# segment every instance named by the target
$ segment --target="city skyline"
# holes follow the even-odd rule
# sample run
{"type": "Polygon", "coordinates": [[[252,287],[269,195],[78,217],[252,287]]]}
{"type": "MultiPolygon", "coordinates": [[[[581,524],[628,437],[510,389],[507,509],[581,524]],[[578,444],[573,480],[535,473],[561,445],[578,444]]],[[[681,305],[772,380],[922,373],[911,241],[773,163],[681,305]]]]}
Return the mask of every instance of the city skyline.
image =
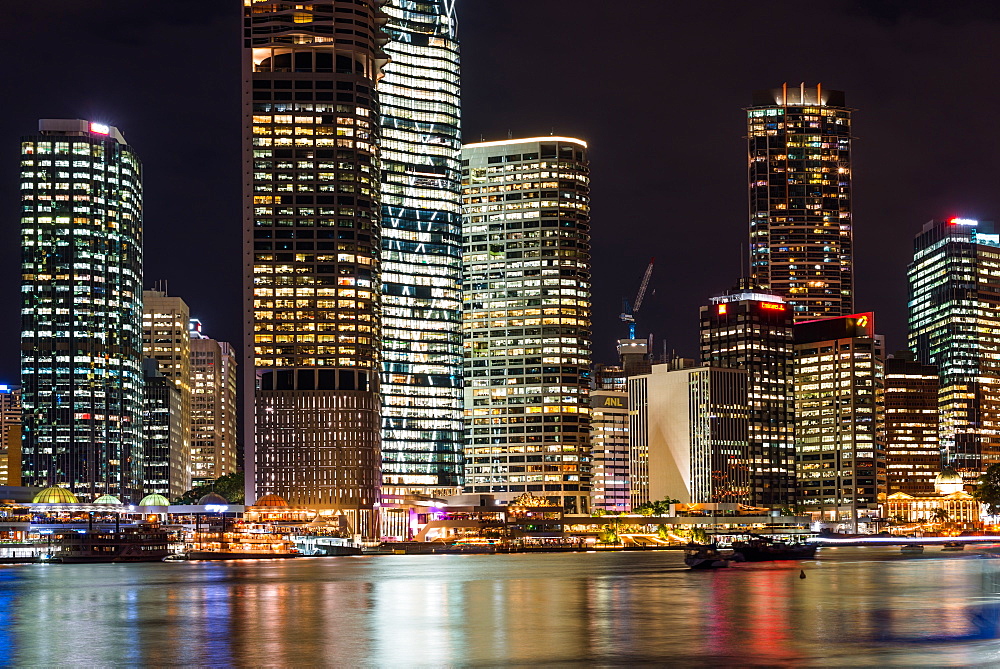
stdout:
{"type": "MultiPolygon", "coordinates": [[[[538,42],[530,29],[515,44],[531,39],[531,49],[514,49],[485,38],[497,25],[516,35],[515,20],[529,5],[516,0],[485,11],[473,5],[461,8],[466,86],[464,120],[467,141],[549,133],[583,136],[595,147],[595,218],[628,221],[635,233],[623,234],[620,225],[596,226],[595,245],[606,250],[594,257],[594,361],[614,362],[614,340],[622,336],[617,319],[621,298],[633,295],[652,244],[658,259],[639,335],[651,329],[685,356],[697,355],[697,307],[735,283],[746,248],[745,183],[743,177],[745,107],[752,91],[786,81],[795,87],[801,79],[848,92],[855,131],[856,307],[878,312],[890,352],[905,346],[906,243],[927,219],[957,216],[989,219],[1000,209],[1000,198],[988,184],[997,180],[996,168],[986,161],[994,145],[980,136],[987,123],[981,112],[962,111],[962,124],[948,123],[948,141],[925,143],[919,151],[891,138],[931,123],[959,120],[953,101],[970,88],[973,65],[987,53],[973,38],[960,55],[934,46],[925,53],[911,54],[907,45],[936,29],[956,39],[1000,31],[998,23],[968,15],[952,19],[916,9],[878,17],[860,10],[827,12],[823,20],[872,39],[852,57],[821,56],[807,68],[781,65],[808,40],[790,37],[767,66],[757,69],[737,58],[746,37],[689,72],[668,71],[663,93],[626,91],[613,81],[568,73],[587,98],[614,93],[642,119],[653,118],[642,99],[661,101],[672,115],[695,96],[704,115],[697,119],[698,132],[685,132],[683,137],[642,131],[643,123],[607,123],[605,114],[539,95],[542,81],[518,76],[529,64],[567,47],[568,36],[538,42]],[[671,240],[658,233],[664,219],[711,221],[713,234],[704,235],[704,225],[679,226],[671,240]],[[901,58],[913,56],[919,66],[894,79],[888,96],[884,76],[901,58]],[[732,273],[710,270],[689,259],[703,254],[725,262],[732,273]],[[719,186],[718,198],[697,198],[700,182],[719,186]],[[675,296],[671,287],[681,280],[697,288],[675,296]],[[677,162],[658,161],[667,141],[677,162]],[[627,156],[635,159],[636,171],[617,169],[627,156]],[[661,195],[669,195],[671,208],[662,208],[661,195]],[[927,96],[930,80],[938,94],[927,96]]],[[[177,250],[198,230],[200,245],[179,264],[171,252],[148,258],[146,278],[168,278],[173,292],[191,302],[192,310],[222,340],[239,342],[238,258],[233,246],[239,225],[232,213],[239,207],[238,133],[219,133],[217,129],[238,122],[238,63],[226,41],[236,19],[224,8],[206,8],[192,23],[178,24],[131,6],[117,18],[146,38],[168,28],[179,41],[199,40],[215,58],[199,58],[200,84],[190,91],[180,73],[189,62],[187,54],[167,63],[158,50],[122,40],[71,9],[54,19],[39,10],[19,6],[14,12],[29,34],[34,24],[63,35],[67,51],[83,43],[71,34],[81,21],[94,64],[121,75],[92,83],[83,64],[40,79],[29,69],[5,74],[9,86],[23,91],[31,104],[2,112],[9,127],[30,128],[38,117],[111,119],[142,149],[147,168],[147,244],[177,250]],[[210,142],[219,149],[203,156],[199,169],[181,169],[185,153],[174,150],[173,137],[181,131],[195,144],[210,142]],[[159,90],[136,96],[119,81],[137,78],[139,67],[165,72],[159,90]],[[200,205],[196,213],[183,213],[175,190],[187,191],[200,205]],[[181,86],[200,103],[187,109],[170,100],[181,86]],[[219,289],[202,291],[206,279],[219,289]],[[130,56],[127,63],[118,57],[124,48],[130,56]]],[[[567,15],[559,2],[531,8],[533,22],[541,27],[568,22],[577,31],[623,31],[639,10],[628,6],[596,23],[593,19],[598,4],[582,3],[586,10],[567,15]]],[[[686,36],[673,45],[644,46],[651,57],[670,58],[688,50],[697,55],[707,49],[686,36]]],[[[669,19],[696,35],[704,18],[691,8],[679,8],[669,19]]],[[[768,28],[736,3],[721,3],[708,17],[730,13],[767,33],[768,28]]],[[[16,177],[9,163],[0,172],[0,197],[16,196],[16,177]]],[[[16,381],[16,360],[0,359],[0,378],[16,381]]],[[[12,280],[10,243],[0,253],[3,276],[12,280]]],[[[0,323],[0,345],[16,342],[16,328],[0,323]]],[[[610,73],[609,65],[596,63],[597,71],[610,73]]],[[[657,23],[643,19],[642,31],[657,23]]],[[[615,70],[616,78],[637,76],[615,70]]],[[[643,8],[657,16],[665,9],[643,8]]],[[[19,36],[6,48],[16,50],[19,36]]]]}

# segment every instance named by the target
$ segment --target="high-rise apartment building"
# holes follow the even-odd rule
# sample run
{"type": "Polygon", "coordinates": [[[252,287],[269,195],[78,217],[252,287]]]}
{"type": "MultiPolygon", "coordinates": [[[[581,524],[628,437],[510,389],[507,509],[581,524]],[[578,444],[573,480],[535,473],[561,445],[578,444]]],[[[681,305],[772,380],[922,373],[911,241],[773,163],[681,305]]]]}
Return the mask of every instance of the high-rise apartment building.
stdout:
{"type": "Polygon", "coordinates": [[[915,496],[931,494],[935,491],[935,479],[942,469],[938,433],[938,401],[939,379],[937,366],[918,362],[910,351],[896,353],[885,361],[884,416],[888,493],[902,492],[915,496]]]}
{"type": "Polygon", "coordinates": [[[757,506],[777,508],[794,504],[796,487],[794,449],[793,342],[792,324],[793,320],[790,306],[779,296],[747,290],[737,289],[726,295],[711,299],[712,304],[700,308],[701,364],[717,367],[745,369],[748,373],[749,456],[748,461],[752,503],[757,506]]]}
{"type": "Polygon", "coordinates": [[[848,315],[854,310],[851,190],[851,109],[846,106],[845,93],[814,86],[784,86],[756,92],[747,115],[751,279],[767,292],[783,296],[791,306],[796,321],[848,315]]]}
{"type": "Polygon", "coordinates": [[[126,501],[138,501],[141,492],[143,459],[141,431],[142,394],[141,287],[142,255],[142,185],[140,161],[117,128],[80,120],[42,119],[38,134],[21,138],[22,333],[21,338],[21,376],[23,413],[22,479],[26,486],[66,486],[86,501],[107,493],[126,501]]]}
{"type": "Polygon", "coordinates": [[[202,334],[199,325],[191,330],[191,430],[190,434],[191,450],[192,486],[208,483],[222,476],[235,472],[239,465],[237,449],[237,399],[236,354],[234,348],[227,342],[217,341],[202,334]]]}
{"type": "Polygon", "coordinates": [[[266,494],[279,494],[292,503],[341,513],[355,534],[376,537],[380,481],[380,272],[381,186],[378,166],[379,108],[375,86],[386,58],[379,47],[385,41],[379,0],[323,0],[300,5],[274,0],[250,0],[244,3],[244,175],[245,310],[252,315],[246,323],[245,448],[248,502],[266,494]]]}
{"type": "Polygon", "coordinates": [[[181,497],[191,486],[189,451],[185,447],[185,428],[181,392],[174,380],[161,373],[157,361],[151,358],[145,358],[143,366],[144,383],[143,424],[144,460],[144,493],[149,494],[159,494],[171,499],[181,497]]]}
{"type": "Polygon", "coordinates": [[[886,494],[886,468],[885,445],[880,429],[883,409],[884,357],[884,337],[875,334],[872,312],[795,324],[795,381],[796,451],[799,507],[821,521],[840,525],[852,532],[871,528],[872,519],[879,517],[879,495],[886,494]]]}
{"type": "Polygon", "coordinates": [[[21,486],[21,416],[20,389],[9,385],[0,385],[0,485],[13,486],[21,486]]]}
{"type": "Polygon", "coordinates": [[[747,406],[748,376],[746,370],[711,367],[688,367],[689,361],[678,360],[672,363],[652,365],[651,373],[628,378],[631,503],[633,507],[648,502],[670,498],[685,503],[750,503],[750,480],[748,462],[748,415],[747,406]]]}
{"type": "MultiPolygon", "coordinates": [[[[158,367],[156,378],[162,376],[175,384],[179,394],[180,410],[173,418],[183,426],[180,447],[182,452],[173,456],[175,462],[183,462],[187,467],[190,463],[191,437],[191,370],[190,365],[191,353],[189,329],[190,314],[188,305],[181,298],[168,295],[167,290],[145,290],[143,294],[143,354],[145,358],[155,360],[158,367]]],[[[186,473],[187,480],[176,484],[185,484],[181,494],[190,487],[191,472],[186,473]]],[[[146,379],[147,394],[145,416],[149,410],[149,375],[146,379]]],[[[176,480],[178,475],[172,474],[172,480],[176,480]]],[[[144,434],[148,437],[149,431],[144,429],[144,434]]],[[[147,482],[152,479],[146,475],[147,482]]]]}
{"type": "Polygon", "coordinates": [[[570,137],[537,137],[465,145],[463,152],[463,343],[465,359],[466,491],[493,494],[507,501],[527,491],[557,501],[569,512],[587,512],[591,485],[589,369],[591,347],[589,209],[589,172],[586,142],[570,137]]]}
{"type": "Polygon", "coordinates": [[[927,222],[915,239],[914,257],[908,268],[909,294],[909,346],[921,363],[937,365],[940,377],[939,398],[939,439],[945,465],[955,468],[969,484],[991,464],[1000,462],[1000,237],[992,222],[953,218],[948,220],[927,222]]]}
{"type": "Polygon", "coordinates": [[[462,483],[461,233],[459,51],[454,0],[390,0],[381,7],[389,19],[384,28],[390,40],[383,46],[389,58],[378,86],[381,112],[382,244],[382,479],[385,492],[442,495],[459,493],[462,483]]]}

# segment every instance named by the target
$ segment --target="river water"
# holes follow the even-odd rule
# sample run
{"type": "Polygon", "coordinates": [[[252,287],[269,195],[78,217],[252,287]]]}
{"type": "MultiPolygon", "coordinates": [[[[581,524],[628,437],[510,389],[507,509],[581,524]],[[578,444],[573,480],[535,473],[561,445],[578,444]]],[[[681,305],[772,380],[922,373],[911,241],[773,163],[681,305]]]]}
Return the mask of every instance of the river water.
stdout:
{"type": "Polygon", "coordinates": [[[17,565],[0,567],[0,665],[13,666],[480,666],[592,663],[611,665],[658,663],[674,666],[986,666],[1000,663],[1000,559],[982,559],[974,549],[950,554],[931,547],[921,556],[904,556],[889,548],[821,548],[817,561],[739,565],[729,569],[695,572],[683,567],[681,552],[473,555],[384,556],[211,563],[171,563],[116,565],[17,565]]]}

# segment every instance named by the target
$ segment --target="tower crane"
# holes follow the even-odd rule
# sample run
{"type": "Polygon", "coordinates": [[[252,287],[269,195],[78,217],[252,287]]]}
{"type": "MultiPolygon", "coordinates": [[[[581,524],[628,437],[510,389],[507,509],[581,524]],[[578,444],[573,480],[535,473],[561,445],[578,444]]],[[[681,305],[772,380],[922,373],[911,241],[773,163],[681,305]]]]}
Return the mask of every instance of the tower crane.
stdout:
{"type": "Polygon", "coordinates": [[[654,264],[655,258],[651,258],[643,277],[633,305],[630,305],[627,299],[623,299],[623,310],[620,316],[621,321],[628,324],[629,332],[629,339],[635,339],[635,314],[639,311],[649,283],[654,264]]]}

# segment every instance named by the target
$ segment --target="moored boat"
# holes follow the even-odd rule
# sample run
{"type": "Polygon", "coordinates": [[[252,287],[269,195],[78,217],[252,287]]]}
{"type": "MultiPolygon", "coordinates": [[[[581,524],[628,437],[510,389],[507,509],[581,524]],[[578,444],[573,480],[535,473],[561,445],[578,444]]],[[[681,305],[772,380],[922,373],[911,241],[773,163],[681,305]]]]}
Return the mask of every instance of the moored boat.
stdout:
{"type": "Polygon", "coordinates": [[[742,555],[745,561],[754,562],[791,560],[809,560],[815,557],[818,546],[813,544],[788,543],[777,541],[761,536],[754,535],[748,541],[734,542],[732,546],[733,550],[742,555]]]}
{"type": "Polygon", "coordinates": [[[731,562],[738,561],[737,556],[731,551],[723,551],[714,545],[697,545],[686,548],[684,561],[686,565],[692,569],[705,569],[724,568],[729,567],[731,562]]]}
{"type": "Polygon", "coordinates": [[[919,544],[908,544],[902,546],[899,551],[903,554],[922,554],[924,551],[924,546],[919,544]]]}
{"type": "Polygon", "coordinates": [[[947,542],[943,544],[942,552],[951,551],[963,551],[966,544],[959,542],[947,542]]]}
{"type": "Polygon", "coordinates": [[[90,529],[83,531],[74,530],[61,532],[53,536],[54,550],[45,561],[68,563],[93,563],[148,562],[161,561],[169,555],[167,532],[160,527],[142,525],[121,527],[111,531],[90,529]]]}
{"type": "Polygon", "coordinates": [[[277,559],[299,557],[301,554],[287,534],[275,531],[270,527],[263,525],[249,525],[238,522],[224,522],[222,526],[195,531],[184,553],[184,558],[190,561],[260,559],[277,559]]]}

